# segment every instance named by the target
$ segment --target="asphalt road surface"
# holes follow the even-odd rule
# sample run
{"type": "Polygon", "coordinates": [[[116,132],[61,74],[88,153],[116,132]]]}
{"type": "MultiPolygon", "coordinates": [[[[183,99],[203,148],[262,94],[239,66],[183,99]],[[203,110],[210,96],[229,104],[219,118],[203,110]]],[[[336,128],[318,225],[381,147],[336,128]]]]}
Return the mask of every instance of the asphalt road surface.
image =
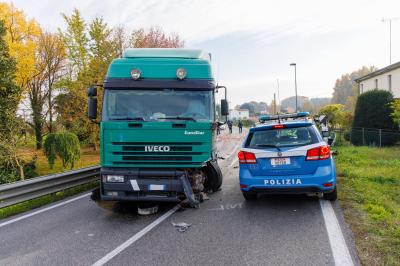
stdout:
{"type": "Polygon", "coordinates": [[[15,217],[0,221],[0,265],[231,265],[359,265],[351,234],[344,223],[339,206],[314,197],[298,196],[287,196],[263,197],[253,202],[246,202],[239,191],[237,153],[245,134],[239,135],[236,128],[231,136],[225,130],[219,137],[220,156],[226,159],[218,161],[224,174],[224,182],[221,191],[209,195],[210,199],[201,204],[199,209],[190,209],[178,210],[175,204],[161,205],[159,213],[148,216],[138,216],[133,208],[123,205],[112,211],[104,210],[91,201],[88,193],[48,206],[15,217]],[[192,224],[185,232],[180,232],[171,223],[182,223],[192,224]]]}

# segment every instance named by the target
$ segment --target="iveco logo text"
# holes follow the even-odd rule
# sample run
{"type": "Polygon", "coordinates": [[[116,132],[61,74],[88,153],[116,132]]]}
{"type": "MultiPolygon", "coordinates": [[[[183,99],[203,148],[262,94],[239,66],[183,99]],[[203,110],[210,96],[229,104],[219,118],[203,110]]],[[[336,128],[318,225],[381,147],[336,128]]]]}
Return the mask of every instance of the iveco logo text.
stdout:
{"type": "Polygon", "coordinates": [[[169,152],[170,150],[170,146],[145,146],[145,152],[169,152]]]}
{"type": "Polygon", "coordinates": [[[206,133],[203,131],[186,131],[185,129],[184,134],[187,135],[203,135],[206,133]]]}

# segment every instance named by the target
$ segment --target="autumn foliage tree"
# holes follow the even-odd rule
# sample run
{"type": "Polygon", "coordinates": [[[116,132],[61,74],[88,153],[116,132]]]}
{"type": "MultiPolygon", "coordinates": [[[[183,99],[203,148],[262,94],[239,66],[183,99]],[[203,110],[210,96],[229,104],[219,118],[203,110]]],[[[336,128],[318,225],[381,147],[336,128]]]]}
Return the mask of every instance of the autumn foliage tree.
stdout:
{"type": "Polygon", "coordinates": [[[19,120],[17,119],[16,114],[20,97],[21,99],[22,89],[14,83],[16,72],[16,61],[10,56],[8,47],[5,36],[6,36],[6,30],[4,21],[0,20],[0,183],[11,181],[16,181],[20,178],[24,179],[24,174],[22,162],[18,156],[16,150],[20,126],[19,120]]]}
{"type": "MultiPolygon", "coordinates": [[[[58,118],[64,128],[76,134],[80,140],[93,144],[94,148],[98,146],[99,138],[99,133],[98,126],[87,119],[87,99],[86,90],[90,85],[102,83],[104,79],[109,65],[113,59],[121,56],[124,49],[128,47],[145,48],[151,48],[160,47],[164,48],[183,47],[184,43],[177,34],[168,35],[160,28],[150,28],[149,30],[139,29],[129,33],[122,27],[111,28],[103,19],[98,17],[87,23],[82,17],[78,9],[74,9],[71,15],[62,15],[66,24],[66,30],[58,30],[63,38],[67,52],[67,68],[68,74],[60,84],[61,92],[57,97],[56,104],[56,110],[59,115],[58,118]]],[[[99,94],[99,110],[102,102],[101,97],[102,93],[100,88],[99,94]]]]}

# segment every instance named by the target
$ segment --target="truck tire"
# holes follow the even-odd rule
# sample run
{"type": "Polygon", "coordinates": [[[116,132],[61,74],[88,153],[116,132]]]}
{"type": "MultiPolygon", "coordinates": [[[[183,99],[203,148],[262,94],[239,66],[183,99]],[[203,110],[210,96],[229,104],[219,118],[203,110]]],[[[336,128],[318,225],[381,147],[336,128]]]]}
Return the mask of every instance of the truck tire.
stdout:
{"type": "Polygon", "coordinates": [[[335,188],[334,191],[328,193],[324,193],[323,196],[323,197],[325,200],[336,201],[337,197],[337,188],[335,188]]]}
{"type": "Polygon", "coordinates": [[[204,183],[205,190],[207,191],[211,190],[211,191],[215,192],[219,190],[222,184],[223,178],[221,170],[218,165],[217,162],[213,161],[208,161],[207,166],[206,165],[205,170],[207,177],[204,183]]]}

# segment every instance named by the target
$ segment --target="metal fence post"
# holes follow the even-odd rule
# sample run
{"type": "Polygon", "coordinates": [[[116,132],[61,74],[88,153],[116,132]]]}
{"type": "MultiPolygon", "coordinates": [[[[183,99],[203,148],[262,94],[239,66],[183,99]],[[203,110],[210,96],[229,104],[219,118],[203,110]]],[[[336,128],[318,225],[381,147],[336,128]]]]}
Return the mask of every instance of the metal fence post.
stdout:
{"type": "Polygon", "coordinates": [[[379,147],[383,146],[382,145],[382,129],[379,129],[379,147]]]}
{"type": "Polygon", "coordinates": [[[365,139],[364,128],[362,128],[362,142],[364,146],[365,144],[365,139]]]}

